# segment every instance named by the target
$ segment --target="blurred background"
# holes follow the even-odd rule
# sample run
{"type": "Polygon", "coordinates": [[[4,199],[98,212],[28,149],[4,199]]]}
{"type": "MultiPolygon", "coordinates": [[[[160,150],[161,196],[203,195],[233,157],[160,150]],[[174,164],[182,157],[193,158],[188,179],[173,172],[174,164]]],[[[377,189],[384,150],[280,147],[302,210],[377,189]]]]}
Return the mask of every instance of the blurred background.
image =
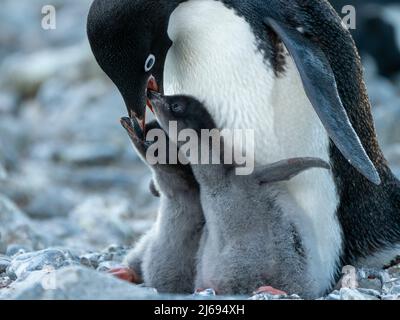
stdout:
{"type": "Polygon", "coordinates": [[[157,209],[157,203],[149,192],[150,175],[133,150],[126,134],[119,122],[120,117],[126,115],[126,110],[118,93],[98,67],[91,53],[86,37],[86,19],[91,0],[0,0],[0,193],[0,197],[4,196],[13,201],[21,212],[16,212],[4,199],[0,201],[0,253],[7,251],[7,247],[16,245],[24,247],[26,251],[57,245],[95,250],[111,244],[130,244],[149,227],[157,209]],[[43,30],[41,8],[51,2],[57,10],[55,30],[43,30]]]}
{"type": "MultiPolygon", "coordinates": [[[[86,250],[97,250],[111,244],[129,245],[149,226],[157,211],[157,202],[149,193],[149,172],[136,156],[118,120],[127,113],[118,92],[98,68],[88,46],[85,28],[87,14],[91,0],[0,0],[0,235],[0,253],[21,248],[27,251],[53,246],[63,246],[86,250]],[[50,3],[57,8],[56,30],[43,30],[41,24],[41,7],[50,3]]],[[[359,7],[359,27],[354,34],[363,54],[367,83],[382,147],[396,174],[400,175],[400,5],[380,1],[371,9],[363,6],[369,1],[356,2],[359,7]]],[[[340,7],[342,1],[333,1],[340,7]]]]}

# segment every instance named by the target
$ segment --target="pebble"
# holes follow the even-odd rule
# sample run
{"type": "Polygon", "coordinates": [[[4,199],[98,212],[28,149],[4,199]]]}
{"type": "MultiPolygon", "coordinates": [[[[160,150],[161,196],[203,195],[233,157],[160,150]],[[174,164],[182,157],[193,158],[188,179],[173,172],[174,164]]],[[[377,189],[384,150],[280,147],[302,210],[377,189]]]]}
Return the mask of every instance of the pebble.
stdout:
{"type": "Polygon", "coordinates": [[[87,254],[80,256],[80,261],[81,265],[92,268],[96,269],[99,265],[99,261],[101,254],[99,253],[90,253],[88,254],[87,254]]]}
{"type": "MultiPolygon", "coordinates": [[[[57,9],[58,30],[44,33],[37,25],[37,9],[42,0],[21,1],[3,0],[0,13],[0,109],[0,298],[35,299],[128,299],[152,298],[218,299],[213,290],[207,290],[194,296],[159,296],[154,290],[124,283],[103,273],[120,264],[130,247],[153,223],[159,203],[148,191],[150,172],[139,160],[119,122],[119,118],[127,113],[119,93],[96,65],[86,39],[84,20],[75,17],[86,17],[92,0],[52,0],[57,9]]],[[[380,143],[395,173],[400,177],[400,93],[399,86],[379,77],[372,61],[367,63],[367,79],[380,143]]],[[[322,299],[332,300],[355,299],[374,299],[391,300],[400,298],[400,265],[385,270],[359,270],[358,288],[335,291],[322,299]]],[[[254,300],[301,299],[297,296],[272,296],[261,294],[250,298],[254,300]]]]}
{"type": "Polygon", "coordinates": [[[390,277],[395,278],[400,278],[400,264],[393,266],[388,269],[387,271],[390,277]]]}
{"type": "Polygon", "coordinates": [[[382,290],[382,284],[380,280],[375,278],[376,279],[370,279],[366,278],[368,279],[362,279],[358,281],[359,283],[359,287],[361,288],[375,290],[379,291],[382,290]]]}
{"type": "Polygon", "coordinates": [[[205,297],[212,297],[216,296],[216,293],[214,289],[209,288],[209,289],[202,290],[194,293],[194,296],[205,297]]]}
{"type": "Polygon", "coordinates": [[[7,270],[7,275],[15,275],[19,278],[34,271],[42,270],[46,268],[51,268],[55,270],[63,267],[72,265],[77,263],[77,259],[72,256],[70,252],[58,249],[50,249],[52,248],[40,251],[22,254],[17,256],[12,260],[10,265],[7,270]]]}
{"type": "Polygon", "coordinates": [[[0,274],[5,273],[7,269],[11,263],[11,259],[8,256],[0,255],[0,274]]]}
{"type": "Polygon", "coordinates": [[[0,289],[8,287],[13,281],[10,277],[0,277],[0,289]]]}
{"type": "Polygon", "coordinates": [[[340,295],[340,300],[379,300],[376,296],[364,293],[357,289],[342,288],[339,293],[340,295]]]}
{"type": "Polygon", "coordinates": [[[124,259],[130,248],[123,246],[115,245],[111,245],[100,252],[96,253],[88,253],[80,256],[80,263],[85,266],[95,269],[99,271],[106,271],[110,269],[114,266],[121,265],[124,259]]]}

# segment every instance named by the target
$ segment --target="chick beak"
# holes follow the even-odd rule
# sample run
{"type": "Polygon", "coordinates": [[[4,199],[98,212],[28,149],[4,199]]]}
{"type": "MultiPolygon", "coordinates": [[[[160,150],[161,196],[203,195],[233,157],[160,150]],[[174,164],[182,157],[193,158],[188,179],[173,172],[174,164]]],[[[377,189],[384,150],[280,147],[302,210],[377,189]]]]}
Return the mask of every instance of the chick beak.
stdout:
{"type": "MultiPolygon", "coordinates": [[[[154,76],[151,76],[149,79],[147,87],[147,92],[159,92],[159,87],[156,80],[154,76]]],[[[150,112],[154,113],[154,109],[150,99],[147,96],[147,107],[152,111],[150,112]]]]}

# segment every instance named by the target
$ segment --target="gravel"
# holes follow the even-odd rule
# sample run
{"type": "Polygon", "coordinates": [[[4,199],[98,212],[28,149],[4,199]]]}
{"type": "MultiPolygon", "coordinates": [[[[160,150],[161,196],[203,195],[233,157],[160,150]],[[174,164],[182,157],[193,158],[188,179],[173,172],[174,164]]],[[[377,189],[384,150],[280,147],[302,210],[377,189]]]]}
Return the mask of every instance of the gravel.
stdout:
{"type": "MultiPolygon", "coordinates": [[[[110,268],[119,265],[132,244],[150,227],[156,215],[159,202],[149,192],[150,173],[135,154],[125,133],[119,123],[119,118],[126,114],[122,99],[110,82],[99,69],[93,58],[86,39],[84,19],[76,18],[86,16],[91,0],[52,0],[58,11],[58,28],[53,31],[44,31],[36,27],[40,18],[41,0],[22,1],[3,0],[0,17],[0,299],[215,299],[215,293],[211,290],[183,297],[158,295],[154,289],[131,285],[115,279],[106,273],[110,268]]],[[[395,173],[400,174],[400,81],[394,84],[378,76],[372,60],[366,60],[367,83],[374,108],[374,115],[381,145],[395,173]]],[[[358,270],[358,287],[352,288],[341,287],[321,299],[332,300],[392,300],[400,297],[400,264],[384,270],[358,270]]],[[[275,296],[261,294],[251,297],[225,297],[231,299],[271,300],[276,299],[301,299],[297,296],[275,296]]]]}

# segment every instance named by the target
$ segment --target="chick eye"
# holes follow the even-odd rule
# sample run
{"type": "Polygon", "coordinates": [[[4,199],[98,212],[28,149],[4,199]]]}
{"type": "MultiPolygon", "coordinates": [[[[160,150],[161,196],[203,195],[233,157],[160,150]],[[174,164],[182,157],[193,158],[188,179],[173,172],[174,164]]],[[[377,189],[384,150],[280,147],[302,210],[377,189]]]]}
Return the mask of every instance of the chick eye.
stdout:
{"type": "Polygon", "coordinates": [[[185,107],[184,106],[180,104],[175,103],[171,105],[171,111],[176,114],[180,114],[184,113],[185,109],[185,107]]]}
{"type": "Polygon", "coordinates": [[[149,71],[154,67],[156,60],[155,56],[152,54],[150,54],[146,60],[144,68],[145,68],[145,72],[148,72],[149,71]]]}

